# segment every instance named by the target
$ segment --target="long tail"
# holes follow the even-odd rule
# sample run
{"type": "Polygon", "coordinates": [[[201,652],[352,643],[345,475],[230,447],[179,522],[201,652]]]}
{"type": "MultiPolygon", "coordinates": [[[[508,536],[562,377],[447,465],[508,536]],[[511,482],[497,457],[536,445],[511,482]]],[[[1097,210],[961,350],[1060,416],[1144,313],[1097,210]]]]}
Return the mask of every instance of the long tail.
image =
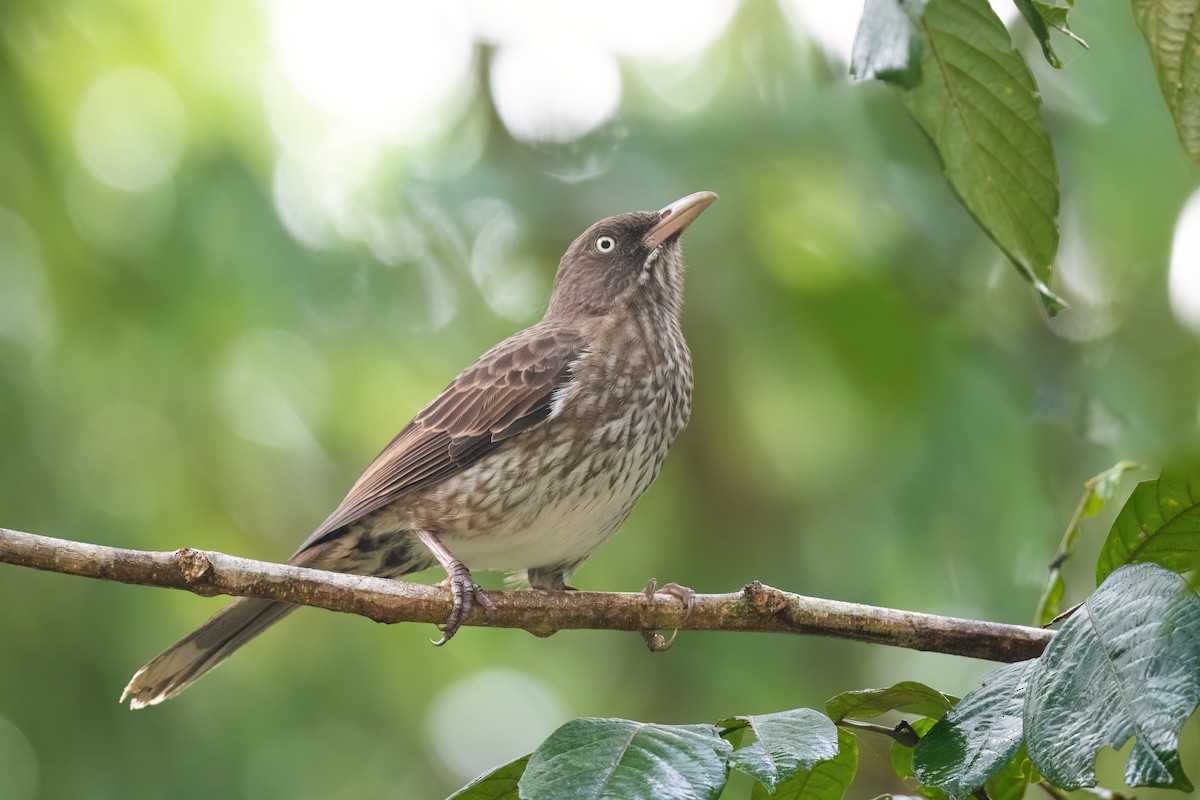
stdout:
{"type": "Polygon", "coordinates": [[[296,605],[255,598],[240,598],[216,614],[195,631],[159,655],[135,673],[122,694],[121,702],[130,697],[132,710],[157,704],[178,694],[224,660],[241,646],[295,609],[296,605]]]}

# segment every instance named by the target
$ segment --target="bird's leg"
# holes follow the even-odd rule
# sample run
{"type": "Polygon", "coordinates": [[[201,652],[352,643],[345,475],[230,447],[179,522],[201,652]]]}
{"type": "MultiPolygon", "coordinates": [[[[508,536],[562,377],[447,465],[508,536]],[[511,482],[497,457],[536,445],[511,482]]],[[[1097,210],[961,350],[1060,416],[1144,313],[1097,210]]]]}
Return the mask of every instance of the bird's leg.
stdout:
{"type": "Polygon", "coordinates": [[[445,584],[451,592],[453,604],[452,611],[446,622],[438,626],[442,633],[441,639],[432,643],[436,646],[442,646],[453,637],[476,603],[481,604],[488,613],[496,609],[493,601],[484,594],[480,586],[475,583],[469,569],[456,557],[450,552],[435,533],[425,530],[418,530],[413,533],[431,552],[447,573],[445,584]]]}
{"type": "Polygon", "coordinates": [[[526,575],[529,586],[534,589],[558,591],[579,591],[576,587],[568,585],[565,580],[567,572],[562,566],[554,568],[540,568],[527,570],[526,575]]]}
{"type": "MultiPolygon", "coordinates": [[[[684,623],[689,619],[694,609],[696,594],[694,590],[676,583],[671,582],[659,588],[655,578],[651,578],[644,591],[645,595],[652,600],[657,593],[668,594],[682,600],[686,607],[684,623]]],[[[664,652],[672,646],[678,632],[676,628],[668,639],[652,630],[644,630],[640,632],[650,652],[664,652]]]]}

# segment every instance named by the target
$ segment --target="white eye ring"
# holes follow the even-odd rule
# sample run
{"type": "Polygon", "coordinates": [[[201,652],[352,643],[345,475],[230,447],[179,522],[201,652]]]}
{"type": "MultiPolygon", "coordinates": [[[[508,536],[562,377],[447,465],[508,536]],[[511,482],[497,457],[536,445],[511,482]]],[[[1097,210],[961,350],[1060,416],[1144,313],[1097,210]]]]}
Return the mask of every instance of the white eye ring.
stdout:
{"type": "Polygon", "coordinates": [[[599,236],[595,242],[595,247],[599,252],[608,253],[612,251],[615,247],[616,241],[610,236],[599,236]]]}

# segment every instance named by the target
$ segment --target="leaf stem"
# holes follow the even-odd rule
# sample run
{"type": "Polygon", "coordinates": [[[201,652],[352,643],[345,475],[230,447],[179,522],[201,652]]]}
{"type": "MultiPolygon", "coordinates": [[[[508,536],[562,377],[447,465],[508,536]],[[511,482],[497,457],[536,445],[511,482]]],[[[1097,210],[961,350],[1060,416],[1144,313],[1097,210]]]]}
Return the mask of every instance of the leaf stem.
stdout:
{"type": "Polygon", "coordinates": [[[879,734],[892,739],[902,745],[908,747],[915,747],[920,738],[919,734],[912,728],[907,721],[902,721],[893,728],[878,724],[849,719],[843,719],[835,723],[840,727],[879,734]]]}

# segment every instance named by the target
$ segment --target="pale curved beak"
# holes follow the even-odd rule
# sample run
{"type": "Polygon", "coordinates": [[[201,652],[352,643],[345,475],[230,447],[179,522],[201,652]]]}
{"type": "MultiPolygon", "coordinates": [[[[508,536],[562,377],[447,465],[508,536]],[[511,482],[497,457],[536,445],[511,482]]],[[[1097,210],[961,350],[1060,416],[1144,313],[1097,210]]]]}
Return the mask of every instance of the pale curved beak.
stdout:
{"type": "Polygon", "coordinates": [[[709,191],[702,191],[683,197],[659,211],[659,221],[643,236],[643,244],[650,249],[656,248],[671,236],[684,230],[709,206],[718,199],[717,193],[709,191]]]}

